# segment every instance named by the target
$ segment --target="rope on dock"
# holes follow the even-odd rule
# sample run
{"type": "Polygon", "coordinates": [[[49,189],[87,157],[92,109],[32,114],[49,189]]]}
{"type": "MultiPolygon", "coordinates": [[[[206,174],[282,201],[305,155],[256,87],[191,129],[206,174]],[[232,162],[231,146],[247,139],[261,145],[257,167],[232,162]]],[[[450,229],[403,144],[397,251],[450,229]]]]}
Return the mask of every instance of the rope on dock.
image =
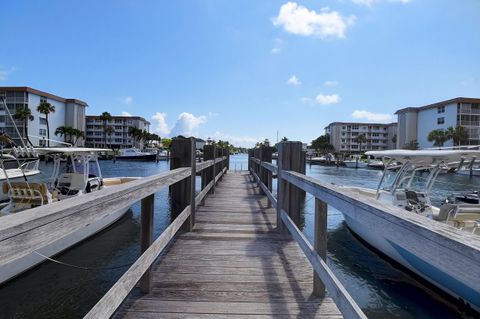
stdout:
{"type": "Polygon", "coordinates": [[[37,251],[33,251],[33,252],[49,261],[62,265],[78,269],[87,270],[113,270],[117,269],[131,266],[133,263],[124,264],[122,265],[110,267],[94,267],[80,266],[67,263],[51,258],[42,254],[37,251]]]}

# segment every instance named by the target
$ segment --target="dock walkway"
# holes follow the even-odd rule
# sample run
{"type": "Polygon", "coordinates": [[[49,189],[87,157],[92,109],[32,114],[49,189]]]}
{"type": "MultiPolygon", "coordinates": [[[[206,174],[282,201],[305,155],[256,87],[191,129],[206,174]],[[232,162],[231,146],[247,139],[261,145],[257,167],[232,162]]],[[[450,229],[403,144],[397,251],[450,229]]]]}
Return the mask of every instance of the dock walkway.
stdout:
{"type": "Polygon", "coordinates": [[[331,298],[312,297],[313,270],[311,265],[296,242],[288,234],[276,232],[276,213],[274,208],[267,208],[267,199],[253,181],[252,177],[246,172],[226,174],[215,190],[215,194],[207,196],[204,205],[197,207],[194,231],[181,234],[153,265],[152,274],[152,288],[149,294],[132,293],[116,313],[115,318],[295,318],[342,318],[341,313],[331,298]]]}

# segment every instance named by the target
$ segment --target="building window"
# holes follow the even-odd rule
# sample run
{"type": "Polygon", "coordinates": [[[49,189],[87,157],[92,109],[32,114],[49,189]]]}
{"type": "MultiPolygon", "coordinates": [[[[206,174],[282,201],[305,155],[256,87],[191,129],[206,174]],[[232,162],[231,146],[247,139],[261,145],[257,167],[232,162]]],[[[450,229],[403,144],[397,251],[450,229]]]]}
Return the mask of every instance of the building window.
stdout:
{"type": "Polygon", "coordinates": [[[46,129],[44,129],[40,128],[39,131],[39,135],[42,136],[46,136],[47,134],[47,133],[46,129]]]}
{"type": "Polygon", "coordinates": [[[437,108],[437,113],[445,113],[445,106],[441,106],[437,108]]]}
{"type": "Polygon", "coordinates": [[[39,117],[40,123],[40,125],[46,125],[47,123],[47,122],[46,118],[39,117]]]}
{"type": "Polygon", "coordinates": [[[444,117],[439,117],[441,118],[437,118],[437,124],[440,125],[445,123],[445,121],[444,117]]]}
{"type": "Polygon", "coordinates": [[[47,102],[47,98],[45,97],[40,96],[40,103],[46,103],[47,102]]]}

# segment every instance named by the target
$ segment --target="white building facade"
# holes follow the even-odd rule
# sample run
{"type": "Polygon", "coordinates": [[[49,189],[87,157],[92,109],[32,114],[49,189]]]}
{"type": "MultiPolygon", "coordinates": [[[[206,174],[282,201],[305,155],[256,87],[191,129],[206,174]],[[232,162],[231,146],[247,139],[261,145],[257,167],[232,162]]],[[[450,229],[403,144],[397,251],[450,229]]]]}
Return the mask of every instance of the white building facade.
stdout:
{"type": "MultiPolygon", "coordinates": [[[[47,133],[47,122],[45,114],[39,113],[37,108],[43,100],[55,107],[55,112],[49,114],[48,118],[50,133],[50,146],[63,146],[65,141],[65,136],[55,136],[55,130],[61,126],[68,126],[85,132],[85,111],[87,103],[77,99],[65,98],[28,87],[0,87],[0,96],[6,102],[9,112],[14,118],[15,123],[21,135],[25,140],[23,129],[23,121],[15,119],[15,114],[18,109],[28,107],[33,115],[33,121],[28,121],[28,132],[29,138],[34,146],[42,146],[46,145],[47,133]]],[[[14,125],[2,103],[0,106],[0,130],[10,136],[18,145],[22,145],[14,125]]],[[[84,141],[81,137],[77,142],[76,146],[84,146],[84,141]]]]}
{"type": "MultiPolygon", "coordinates": [[[[460,125],[466,128],[469,135],[469,140],[464,144],[469,145],[480,145],[480,99],[476,98],[469,98],[459,97],[453,99],[418,107],[408,107],[395,111],[398,117],[397,138],[397,148],[403,148],[409,143],[413,141],[417,141],[420,148],[432,148],[434,142],[428,142],[428,136],[430,132],[437,129],[446,130],[450,127],[454,127],[460,125]]],[[[453,142],[450,140],[443,145],[446,147],[453,146],[453,142]]]]}
{"type": "Polygon", "coordinates": [[[110,137],[108,134],[105,142],[105,133],[104,122],[101,120],[100,115],[86,115],[86,145],[90,147],[101,147],[124,148],[130,148],[134,147],[142,149],[143,145],[141,141],[135,140],[129,133],[131,127],[150,132],[150,122],[142,117],[136,116],[112,116],[112,119],[105,124],[114,130],[110,137]]]}
{"type": "Polygon", "coordinates": [[[328,134],[330,139],[330,144],[334,146],[336,152],[347,152],[351,153],[368,151],[373,150],[379,150],[394,149],[395,147],[393,140],[397,130],[396,123],[370,123],[348,122],[332,122],[325,129],[326,134],[328,134]],[[366,138],[366,143],[358,144],[355,139],[360,135],[364,135],[366,138]]]}

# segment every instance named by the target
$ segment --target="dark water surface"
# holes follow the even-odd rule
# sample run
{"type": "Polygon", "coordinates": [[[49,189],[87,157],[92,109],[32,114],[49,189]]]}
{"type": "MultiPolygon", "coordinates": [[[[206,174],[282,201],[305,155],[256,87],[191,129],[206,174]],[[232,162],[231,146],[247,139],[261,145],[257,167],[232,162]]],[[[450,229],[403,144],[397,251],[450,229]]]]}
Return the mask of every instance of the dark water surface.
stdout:
{"type": "MultiPolygon", "coordinates": [[[[466,317],[453,300],[426,286],[393,264],[380,257],[352,234],[346,226],[341,213],[330,206],[328,218],[328,264],[360,306],[370,318],[451,318],[466,317]]],[[[50,262],[46,262],[41,265],[0,287],[0,318],[81,318],[93,306],[124,272],[128,267],[108,270],[85,270],[70,268],[50,262]]],[[[137,202],[126,216],[107,229],[56,257],[59,261],[83,266],[113,268],[134,262],[139,255],[140,206],[137,202]]],[[[375,187],[382,172],[374,170],[341,168],[318,166],[307,166],[307,174],[326,182],[338,184],[371,187],[375,187]]],[[[146,176],[168,170],[168,162],[151,163],[147,162],[115,162],[105,161],[100,163],[105,177],[122,176],[146,176]]],[[[465,190],[480,187],[480,178],[450,174],[439,177],[434,187],[433,203],[439,203],[451,190],[465,190]]],[[[171,219],[168,203],[168,190],[165,189],[156,194],[154,228],[156,238],[166,227],[171,219]]],[[[313,240],[313,215],[314,199],[307,193],[304,215],[304,231],[309,240],[313,240]]],[[[247,160],[245,155],[231,156],[230,167],[232,171],[247,168],[247,160]]],[[[46,166],[42,162],[42,175],[38,178],[48,178],[52,165],[46,166]]]]}

